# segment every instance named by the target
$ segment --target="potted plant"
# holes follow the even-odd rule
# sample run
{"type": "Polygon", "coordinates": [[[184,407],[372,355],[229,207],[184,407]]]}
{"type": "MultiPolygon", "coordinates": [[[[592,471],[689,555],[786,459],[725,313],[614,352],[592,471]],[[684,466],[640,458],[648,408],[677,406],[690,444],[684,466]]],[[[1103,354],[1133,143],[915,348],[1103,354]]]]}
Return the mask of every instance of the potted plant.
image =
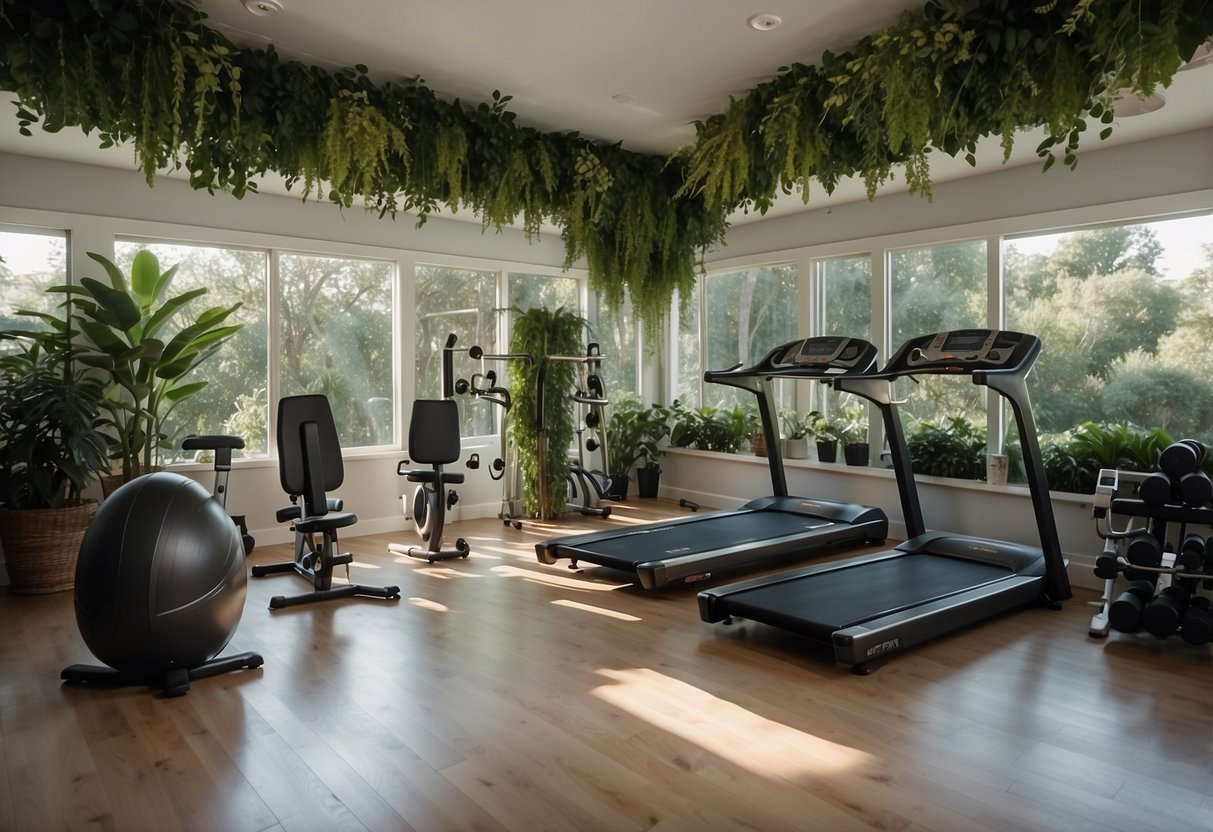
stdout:
{"type": "Polygon", "coordinates": [[[114,263],[94,251],[87,254],[107,272],[108,284],[86,276],[77,284],[53,287],[49,291],[67,293],[73,300],[75,324],[94,353],[82,355],[81,359],[100,367],[105,375],[105,407],[110,419],[110,456],[121,470],[103,484],[121,483],[160,464],[160,450],[170,446],[169,418],[176,404],[207,386],[205,381],[189,381],[192,370],[209,358],[241,328],[240,324],[225,325],[226,319],[242,305],[207,308],[193,316],[192,303],[209,292],[204,286],[178,295],[168,294],[178,266],[162,271],[154,253],[141,249],[134,258],[129,280],[114,263]]]}
{"type": "Polygon", "coordinates": [[[570,464],[568,450],[574,437],[574,417],[569,395],[576,385],[575,366],[572,362],[548,360],[551,355],[575,355],[582,350],[586,319],[564,308],[533,307],[523,311],[515,310],[509,347],[511,353],[532,355],[533,362],[509,361],[508,370],[513,401],[507,417],[507,431],[517,453],[522,477],[522,497],[524,512],[543,520],[555,519],[564,513],[570,464]],[[541,380],[544,393],[541,413],[536,402],[541,380]]]}
{"type": "Polygon", "coordinates": [[[870,460],[870,449],[867,440],[867,423],[863,409],[853,405],[845,405],[839,408],[832,421],[834,430],[843,446],[844,459],[847,465],[859,466],[868,465],[870,460]]]}
{"type": "Polygon", "coordinates": [[[929,420],[920,420],[907,438],[907,446],[914,472],[920,474],[976,480],[982,478],[986,471],[986,437],[984,428],[976,426],[964,417],[948,417],[939,423],[929,420]]]}
{"type": "Polygon", "coordinates": [[[813,410],[806,416],[810,423],[810,432],[815,442],[818,461],[825,463],[835,463],[837,459],[837,450],[838,434],[832,421],[819,411],[813,410]]]}
{"type": "Polygon", "coordinates": [[[73,588],[76,558],[84,535],[98,504],[81,498],[95,474],[108,468],[105,438],[99,429],[105,421],[102,412],[102,382],[88,375],[72,343],[67,317],[48,330],[33,332],[12,331],[0,333],[0,543],[4,549],[11,593],[49,593],[73,588]]]}
{"type": "Polygon", "coordinates": [[[808,457],[808,447],[809,437],[813,430],[815,418],[820,415],[814,411],[803,414],[796,410],[787,410],[780,415],[785,435],[784,440],[784,455],[790,459],[804,459],[808,457]]]}
{"type": "Polygon", "coordinates": [[[642,498],[656,497],[661,469],[656,461],[663,451],[659,443],[670,434],[666,410],[657,405],[645,407],[638,396],[629,393],[621,395],[612,404],[612,411],[608,424],[612,487],[619,488],[623,495],[616,499],[626,499],[629,474],[637,464],[637,480],[639,493],[642,498]]]}

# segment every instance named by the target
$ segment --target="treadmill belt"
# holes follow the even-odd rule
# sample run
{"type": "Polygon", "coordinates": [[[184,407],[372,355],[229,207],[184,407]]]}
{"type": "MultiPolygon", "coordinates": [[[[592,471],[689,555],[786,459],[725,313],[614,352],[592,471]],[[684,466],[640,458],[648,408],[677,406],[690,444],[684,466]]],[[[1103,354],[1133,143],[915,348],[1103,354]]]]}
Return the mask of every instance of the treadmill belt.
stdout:
{"type": "Polygon", "coordinates": [[[1004,566],[928,554],[911,554],[884,560],[864,562],[856,566],[824,571],[727,594],[729,614],[791,629],[825,639],[830,633],[900,610],[1008,577],[1013,572],[1004,566]]]}
{"type": "Polygon", "coordinates": [[[805,533],[833,523],[818,517],[778,511],[747,511],[706,517],[701,521],[639,528],[580,547],[571,546],[572,551],[591,552],[595,555],[629,563],[640,563],[719,550],[755,542],[768,542],[805,533]]]}

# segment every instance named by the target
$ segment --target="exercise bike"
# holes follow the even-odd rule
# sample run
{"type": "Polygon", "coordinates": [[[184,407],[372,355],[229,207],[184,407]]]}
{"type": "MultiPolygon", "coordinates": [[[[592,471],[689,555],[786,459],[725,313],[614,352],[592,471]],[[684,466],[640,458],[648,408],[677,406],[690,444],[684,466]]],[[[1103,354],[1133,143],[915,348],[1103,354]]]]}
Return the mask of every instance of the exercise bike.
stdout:
{"type": "Polygon", "coordinates": [[[413,494],[411,512],[415,530],[425,545],[388,544],[389,551],[432,562],[452,558],[467,558],[471,547],[463,537],[457,538],[452,549],[443,549],[443,533],[447,514],[458,502],[458,493],[448,486],[464,483],[464,474],[445,471],[445,466],[456,463],[461,452],[458,406],[451,397],[454,393],[453,370],[453,354],[456,350],[457,336],[451,333],[443,349],[442,364],[442,388],[444,397],[440,399],[418,399],[414,401],[409,429],[408,457],[397,464],[397,474],[418,484],[413,494]],[[425,469],[409,468],[413,461],[430,465],[425,469]]]}

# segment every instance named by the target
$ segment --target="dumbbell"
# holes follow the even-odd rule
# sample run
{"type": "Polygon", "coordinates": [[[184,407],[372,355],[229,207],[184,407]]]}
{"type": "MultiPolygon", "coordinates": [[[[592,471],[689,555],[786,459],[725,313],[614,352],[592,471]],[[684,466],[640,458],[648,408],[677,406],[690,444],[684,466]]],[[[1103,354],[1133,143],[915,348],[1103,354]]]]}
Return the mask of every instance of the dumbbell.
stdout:
{"type": "Polygon", "coordinates": [[[1195,596],[1190,599],[1189,605],[1181,621],[1181,636],[1186,643],[1199,646],[1208,643],[1213,637],[1213,604],[1208,597],[1195,596]]]}
{"type": "Polygon", "coordinates": [[[1144,609],[1151,602],[1154,592],[1154,582],[1149,580],[1138,580],[1129,584],[1108,607],[1108,619],[1110,627],[1118,632],[1131,633],[1137,632],[1141,627],[1144,609]]]}
{"type": "MultiPolygon", "coordinates": [[[[1150,532],[1142,532],[1134,537],[1130,542],[1127,548],[1127,558],[1131,564],[1141,566],[1149,566],[1156,567],[1161,566],[1162,558],[1162,544],[1150,532]]],[[[1153,579],[1155,574],[1141,570],[1127,569],[1124,573],[1129,580],[1153,579]]]]}
{"type": "Polygon", "coordinates": [[[1190,507],[1199,508],[1203,507],[1213,500],[1213,481],[1202,471],[1195,471],[1181,476],[1178,485],[1178,494],[1183,503],[1190,507]]]}
{"type": "Polygon", "coordinates": [[[1119,574],[1120,569],[1118,559],[1112,555],[1101,555],[1096,560],[1094,571],[1096,577],[1104,580],[1113,579],[1119,574]]]}
{"type": "MultiPolygon", "coordinates": [[[[1213,576],[1213,535],[1207,538],[1204,551],[1203,571],[1204,575],[1213,576]]],[[[1206,590],[1213,590],[1213,577],[1203,580],[1202,588],[1206,590]]]]}
{"type": "Polygon", "coordinates": [[[1146,477],[1140,484],[1138,491],[1140,499],[1147,505],[1156,507],[1165,505],[1177,498],[1177,491],[1176,482],[1167,474],[1163,472],[1155,472],[1146,477]]]}
{"type": "Polygon", "coordinates": [[[1190,605],[1191,592],[1181,586],[1173,584],[1163,588],[1146,607],[1142,614],[1142,625],[1147,632],[1159,638],[1165,638],[1178,630],[1190,605]]]}
{"type": "Polygon", "coordinates": [[[1158,453],[1158,469],[1172,479],[1177,480],[1184,475],[1196,471],[1203,461],[1206,451],[1205,445],[1195,440],[1187,439],[1171,444],[1158,453]]]}
{"type": "Polygon", "coordinates": [[[1206,539],[1197,533],[1189,533],[1185,537],[1176,556],[1175,565],[1178,571],[1189,573],[1200,573],[1204,567],[1207,547],[1206,539]]]}

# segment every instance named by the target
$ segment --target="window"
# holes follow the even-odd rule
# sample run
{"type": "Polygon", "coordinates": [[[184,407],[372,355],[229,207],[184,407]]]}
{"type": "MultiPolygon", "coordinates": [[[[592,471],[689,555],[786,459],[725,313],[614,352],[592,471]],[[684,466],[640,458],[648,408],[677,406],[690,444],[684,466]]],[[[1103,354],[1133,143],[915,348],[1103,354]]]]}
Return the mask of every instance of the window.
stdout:
{"type": "Polygon", "coordinates": [[[639,363],[640,345],[639,333],[633,317],[630,301],[625,301],[623,307],[615,313],[599,304],[596,324],[592,328],[593,337],[599,344],[603,355],[602,368],[602,378],[608,397],[614,398],[617,394],[624,393],[638,394],[640,390],[639,363]]]}
{"type": "Polygon", "coordinates": [[[872,303],[871,286],[871,255],[863,255],[818,261],[815,265],[816,285],[815,315],[817,322],[815,330],[818,334],[855,337],[871,340],[872,303]]]}
{"type": "MultiPolygon", "coordinates": [[[[889,317],[891,326],[890,352],[887,358],[908,339],[937,332],[965,328],[984,328],[987,324],[987,257],[985,240],[976,240],[917,248],[897,250],[890,253],[889,317]]],[[[898,380],[894,396],[907,402],[900,411],[914,420],[927,420],[939,424],[952,417],[961,417],[983,430],[985,426],[985,388],[938,376],[922,376],[913,381],[898,380]]]]}
{"type": "Polygon", "coordinates": [[[67,279],[67,241],[65,233],[17,230],[0,230],[0,329],[32,329],[40,326],[35,318],[12,314],[18,309],[59,314],[56,309],[64,296],[48,295],[44,290],[53,285],[64,285],[67,279]]]}
{"type": "MultiPolygon", "coordinates": [[[[244,456],[264,456],[268,451],[267,344],[266,288],[268,261],[265,251],[140,241],[116,241],[114,263],[128,275],[136,253],[145,247],[157,256],[162,272],[175,265],[179,268],[168,291],[172,297],[203,286],[209,291],[186,308],[193,318],[208,307],[244,304],[227,321],[244,327],[215,354],[195,370],[192,379],[207,382],[206,388],[183,400],[172,410],[172,448],[164,450],[165,462],[181,461],[179,439],[189,434],[231,433],[245,439],[244,456]]],[[[99,265],[91,276],[107,282],[99,265]]],[[[174,330],[186,324],[179,312],[174,330]]]]}
{"type": "MultiPolygon", "coordinates": [[[[725,369],[738,363],[750,365],[764,357],[771,349],[795,338],[798,329],[797,270],[791,263],[707,275],[704,279],[704,343],[707,369],[725,369]]],[[[754,405],[754,397],[744,391],[724,385],[711,384],[704,387],[704,403],[719,406],[754,405]]],[[[790,396],[784,395],[780,406],[790,406],[790,396]]]]}
{"type": "Polygon", "coordinates": [[[536,307],[556,308],[562,307],[579,315],[581,308],[579,286],[579,282],[576,278],[545,275],[510,273],[508,277],[508,308],[523,310],[536,307]]]}
{"type": "MultiPolygon", "coordinates": [[[[420,265],[416,269],[416,353],[417,371],[415,389],[417,398],[438,398],[442,396],[442,351],[450,334],[458,336],[457,346],[463,350],[477,345],[488,354],[504,352],[497,345],[497,310],[498,272],[420,265]]],[[[461,432],[463,436],[492,434],[497,430],[496,405],[466,396],[456,397],[461,413],[461,432]]],[[[455,378],[468,378],[472,372],[480,372],[479,364],[469,360],[466,351],[455,354],[455,378]]],[[[486,361],[485,371],[496,371],[499,384],[505,384],[505,368],[486,361]]]]}
{"type": "Polygon", "coordinates": [[[1129,225],[1125,224],[1008,239],[1003,248],[1008,327],[1041,336],[1043,349],[1028,382],[1039,429],[1046,433],[1062,432],[1088,420],[1162,428],[1174,437],[1206,436],[1213,427],[1213,351],[1209,347],[1209,334],[1213,329],[1213,217],[1207,215],[1129,225]]]}
{"type": "Polygon", "coordinates": [[[676,366],[671,374],[675,384],[673,398],[692,408],[698,408],[702,403],[702,378],[704,358],[700,328],[700,298],[702,281],[697,281],[689,297],[680,299],[677,313],[676,352],[675,356],[676,366]]]}
{"type": "Polygon", "coordinates": [[[391,444],[394,436],[393,333],[393,291],[395,267],[391,262],[283,252],[279,254],[279,354],[280,394],[324,393],[329,399],[344,449],[391,444]]]}

